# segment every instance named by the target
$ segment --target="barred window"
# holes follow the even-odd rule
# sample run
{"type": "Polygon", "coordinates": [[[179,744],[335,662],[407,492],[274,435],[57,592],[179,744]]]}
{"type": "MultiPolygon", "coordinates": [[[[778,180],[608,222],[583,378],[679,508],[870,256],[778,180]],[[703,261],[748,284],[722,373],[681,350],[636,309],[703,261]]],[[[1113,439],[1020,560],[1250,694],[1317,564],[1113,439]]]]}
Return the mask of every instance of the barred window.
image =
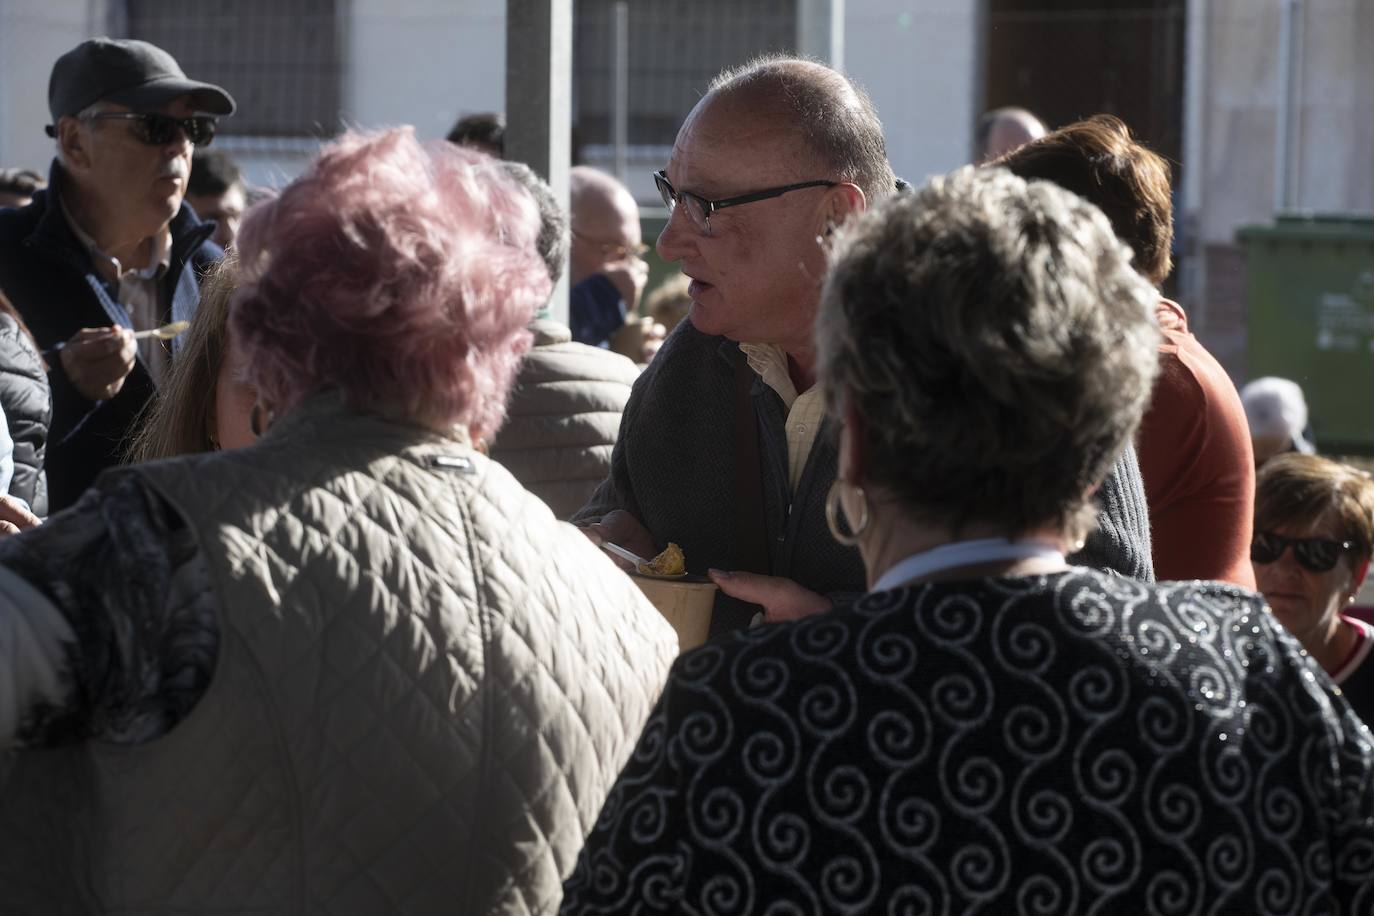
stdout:
{"type": "MultiPolygon", "coordinates": [[[[747,4],[734,0],[633,0],[629,5],[628,142],[636,146],[672,146],[679,126],[719,71],[745,62],[764,52],[792,52],[796,43],[796,0],[753,0],[747,4]]],[[[614,52],[614,0],[578,0],[574,12],[574,118],[582,143],[598,145],[611,143],[614,52]]]]}
{"type": "Polygon", "coordinates": [[[240,105],[234,117],[220,121],[221,134],[260,137],[331,137],[340,131],[342,69],[339,0],[126,0],[126,35],[158,45],[173,55],[190,78],[221,85],[240,105]]]}

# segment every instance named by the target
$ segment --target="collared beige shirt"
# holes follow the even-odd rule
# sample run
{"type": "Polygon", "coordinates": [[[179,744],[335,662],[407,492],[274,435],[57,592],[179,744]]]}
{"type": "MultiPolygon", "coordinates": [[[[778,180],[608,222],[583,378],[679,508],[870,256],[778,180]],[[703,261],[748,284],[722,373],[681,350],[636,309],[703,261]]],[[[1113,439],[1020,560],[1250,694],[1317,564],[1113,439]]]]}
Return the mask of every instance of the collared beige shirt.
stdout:
{"type": "Polygon", "coordinates": [[[786,353],[775,344],[739,344],[750,367],[779,395],[788,411],[785,427],[788,453],[789,486],[792,493],[796,490],[825,413],[825,406],[819,385],[814,385],[806,391],[798,394],[790,376],[786,353]]]}
{"type": "MultiPolygon", "coordinates": [[[[117,281],[119,302],[128,312],[136,331],[155,328],[161,323],[162,311],[159,290],[161,281],[170,265],[171,249],[171,230],[165,227],[154,239],[153,256],[147,268],[125,270],[119,261],[102,251],[91,236],[81,226],[63,203],[63,212],[77,239],[84,245],[98,272],[108,281],[117,281]]],[[[138,350],[156,386],[161,386],[169,358],[168,342],[149,337],[138,342],[138,350]]]]}

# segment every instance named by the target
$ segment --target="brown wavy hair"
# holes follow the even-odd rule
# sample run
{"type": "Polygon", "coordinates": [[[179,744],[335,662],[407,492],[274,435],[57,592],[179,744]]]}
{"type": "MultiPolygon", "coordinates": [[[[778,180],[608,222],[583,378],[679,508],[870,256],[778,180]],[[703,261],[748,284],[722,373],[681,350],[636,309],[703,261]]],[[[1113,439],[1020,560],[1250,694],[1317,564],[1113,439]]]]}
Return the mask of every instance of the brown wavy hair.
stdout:
{"type": "Polygon", "coordinates": [[[1045,179],[1088,200],[1104,212],[1118,237],[1133,249],[1135,269],[1158,288],[1172,271],[1171,250],[1173,236],[1170,168],[1166,160],[1135,139],[1127,125],[1114,115],[1100,114],[1069,125],[1030,142],[988,164],[1006,168],[1024,179],[1045,179]]]}

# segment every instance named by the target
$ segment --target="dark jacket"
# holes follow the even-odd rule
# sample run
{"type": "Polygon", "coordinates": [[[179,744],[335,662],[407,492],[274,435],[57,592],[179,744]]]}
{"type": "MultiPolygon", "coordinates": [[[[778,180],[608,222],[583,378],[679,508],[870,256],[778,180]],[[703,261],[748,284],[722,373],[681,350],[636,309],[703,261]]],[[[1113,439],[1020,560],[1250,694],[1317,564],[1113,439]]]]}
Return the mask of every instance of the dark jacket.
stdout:
{"type": "Polygon", "coordinates": [[[48,513],[48,496],[44,465],[45,451],[52,414],[52,397],[42,359],[20,324],[10,315],[0,311],[0,403],[14,446],[13,456],[14,470],[8,493],[25,500],[37,515],[44,516],[48,513]]]}
{"type": "MultiPolygon", "coordinates": [[[[58,354],[51,349],[82,329],[121,325],[133,327],[128,314],[116,299],[117,288],[104,282],[56,203],[64,180],[60,166],[54,161],[47,190],[38,192],[29,207],[0,211],[0,285],[29,326],[40,348],[48,355],[53,404],[47,461],[51,511],[57,512],[74,502],[102,470],[120,463],[136,419],[156,388],[140,357],[117,396],[106,401],[91,401],[77,391],[66,377],[58,354]]],[[[215,224],[200,221],[185,203],[171,223],[171,258],[161,291],[164,321],[190,319],[199,303],[199,276],[224,254],[209,239],[215,224]]]]}
{"type": "MultiPolygon", "coordinates": [[[[615,509],[624,509],[643,523],[660,550],[671,540],[683,548],[689,573],[743,569],[735,495],[734,367],[739,345],[724,338],[704,335],[686,320],[677,327],[639,379],[624,412],[608,478],[573,519],[580,522],[597,519],[615,509]]],[[[863,593],[867,582],[858,550],[836,543],[825,521],[825,497],[837,474],[837,429],[828,417],[819,431],[795,492],[789,494],[785,407],[780,397],[755,375],[751,391],[758,427],[764,512],[769,549],[769,568],[747,570],[788,578],[839,603],[863,593]]],[[[1072,562],[1147,581],[1153,580],[1146,501],[1133,450],[1127,449],[1099,490],[1099,528],[1072,562]]],[[[758,609],[720,594],[717,598],[711,633],[745,627],[758,609]]]]}

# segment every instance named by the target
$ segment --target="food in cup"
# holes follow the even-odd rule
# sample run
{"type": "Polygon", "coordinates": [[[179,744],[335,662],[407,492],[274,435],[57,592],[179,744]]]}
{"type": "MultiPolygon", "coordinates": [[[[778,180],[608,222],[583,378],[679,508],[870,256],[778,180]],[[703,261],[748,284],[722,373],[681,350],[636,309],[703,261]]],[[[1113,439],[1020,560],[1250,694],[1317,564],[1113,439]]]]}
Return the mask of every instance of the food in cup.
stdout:
{"type": "Polygon", "coordinates": [[[657,576],[680,576],[686,574],[685,557],[681,549],[676,543],[670,542],[664,550],[647,563],[638,565],[637,571],[643,574],[657,576]]]}

